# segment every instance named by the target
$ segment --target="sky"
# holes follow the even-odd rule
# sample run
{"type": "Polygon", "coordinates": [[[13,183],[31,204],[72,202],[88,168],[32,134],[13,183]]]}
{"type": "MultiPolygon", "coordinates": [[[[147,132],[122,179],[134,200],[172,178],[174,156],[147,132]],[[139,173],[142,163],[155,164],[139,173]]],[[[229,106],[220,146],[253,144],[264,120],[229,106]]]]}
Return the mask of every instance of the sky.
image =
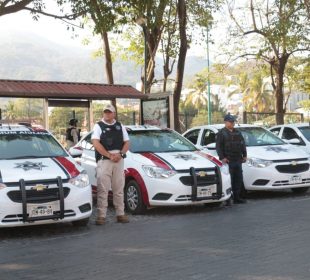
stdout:
{"type": "MultiPolygon", "coordinates": [[[[5,34],[9,34],[13,35],[22,32],[33,33],[58,44],[77,48],[92,49],[97,49],[101,45],[99,38],[94,38],[92,34],[91,30],[83,29],[76,27],[74,32],[67,30],[67,24],[59,20],[41,15],[39,21],[33,20],[29,12],[22,11],[13,14],[5,15],[0,17],[0,28],[1,38],[5,38],[5,34]],[[92,38],[90,45],[85,46],[82,42],[85,38],[92,38]]],[[[203,47],[197,46],[193,46],[189,49],[188,54],[206,57],[206,43],[203,47]]],[[[210,57],[212,61],[212,48],[211,44],[209,53],[210,57]]]]}
{"type": "Polygon", "coordinates": [[[0,17],[0,32],[3,34],[22,32],[33,33],[48,39],[61,45],[82,48],[87,47],[82,44],[82,40],[87,36],[91,36],[91,31],[85,30],[79,28],[75,28],[75,34],[71,31],[67,30],[67,25],[63,22],[59,20],[52,18],[41,16],[40,17],[39,21],[33,20],[31,16],[28,12],[21,11],[13,14],[5,15],[0,17]],[[74,39],[74,35],[78,35],[78,37],[74,39]]]}

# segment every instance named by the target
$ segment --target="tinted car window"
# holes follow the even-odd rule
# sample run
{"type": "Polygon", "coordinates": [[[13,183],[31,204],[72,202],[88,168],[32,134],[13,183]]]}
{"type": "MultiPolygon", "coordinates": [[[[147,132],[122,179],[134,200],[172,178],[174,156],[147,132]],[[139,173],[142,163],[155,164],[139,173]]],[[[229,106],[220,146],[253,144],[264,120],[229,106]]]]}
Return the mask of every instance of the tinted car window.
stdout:
{"type": "Polygon", "coordinates": [[[11,131],[13,132],[6,132],[0,133],[0,159],[28,158],[44,157],[68,156],[62,147],[49,133],[43,132],[11,131]]]}
{"type": "Polygon", "coordinates": [[[130,139],[130,152],[163,152],[184,151],[194,151],[198,149],[195,146],[185,138],[178,134],[173,131],[165,130],[150,130],[146,131],[130,131],[128,132],[130,139]]]}
{"type": "Polygon", "coordinates": [[[310,126],[306,126],[304,127],[299,127],[299,129],[304,136],[309,142],[310,140],[310,126]]]}
{"type": "Polygon", "coordinates": [[[212,130],[206,129],[204,132],[203,138],[202,141],[202,145],[205,146],[209,144],[217,142],[216,141],[216,135],[212,130]]]}
{"type": "Polygon", "coordinates": [[[91,133],[85,137],[81,142],[81,147],[88,150],[94,150],[93,144],[92,144],[91,140],[91,136],[92,134],[91,133]]]}
{"type": "Polygon", "coordinates": [[[197,144],[198,137],[199,135],[200,129],[195,129],[197,130],[193,130],[185,134],[184,136],[190,141],[194,144],[197,144]]]}
{"type": "Polygon", "coordinates": [[[293,139],[297,139],[295,138],[299,139],[299,137],[295,131],[294,129],[287,127],[285,127],[283,131],[282,138],[288,140],[293,139]]]}
{"type": "Polygon", "coordinates": [[[254,146],[275,145],[282,145],[286,143],[271,132],[259,127],[245,127],[243,128],[241,127],[237,129],[240,130],[245,140],[246,146],[254,146]]]}
{"type": "Polygon", "coordinates": [[[269,130],[277,136],[279,136],[279,135],[281,128],[282,127],[278,127],[278,128],[271,129],[269,130]]]}

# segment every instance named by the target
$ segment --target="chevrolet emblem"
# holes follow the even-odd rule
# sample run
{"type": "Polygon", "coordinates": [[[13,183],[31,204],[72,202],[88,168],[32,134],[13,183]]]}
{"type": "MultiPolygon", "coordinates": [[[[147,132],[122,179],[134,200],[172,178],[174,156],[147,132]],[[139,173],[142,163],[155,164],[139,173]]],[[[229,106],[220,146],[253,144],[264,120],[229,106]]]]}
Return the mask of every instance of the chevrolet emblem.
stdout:
{"type": "Polygon", "coordinates": [[[198,174],[200,177],[203,177],[207,175],[207,172],[203,171],[199,171],[198,174]]]}
{"type": "Polygon", "coordinates": [[[33,189],[37,191],[42,191],[48,188],[47,187],[47,186],[40,184],[38,184],[31,189],[33,189]]]}
{"type": "Polygon", "coordinates": [[[298,164],[297,163],[296,161],[292,161],[291,164],[292,165],[294,166],[298,164]]]}

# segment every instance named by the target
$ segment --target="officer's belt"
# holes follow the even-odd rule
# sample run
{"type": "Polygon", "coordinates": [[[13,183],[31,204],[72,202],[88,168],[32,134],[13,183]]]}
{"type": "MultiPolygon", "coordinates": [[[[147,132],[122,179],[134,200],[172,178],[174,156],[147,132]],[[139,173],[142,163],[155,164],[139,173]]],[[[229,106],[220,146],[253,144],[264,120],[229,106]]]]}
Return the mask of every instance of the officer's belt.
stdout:
{"type": "Polygon", "coordinates": [[[105,156],[101,155],[99,158],[99,160],[109,160],[109,158],[105,156]]]}

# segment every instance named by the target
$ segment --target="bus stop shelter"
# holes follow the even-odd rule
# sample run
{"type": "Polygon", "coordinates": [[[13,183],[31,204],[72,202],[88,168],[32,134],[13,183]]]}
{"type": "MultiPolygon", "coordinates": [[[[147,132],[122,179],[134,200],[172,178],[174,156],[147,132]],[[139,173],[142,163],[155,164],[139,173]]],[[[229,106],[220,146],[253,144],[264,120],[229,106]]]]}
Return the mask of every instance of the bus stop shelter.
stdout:
{"type": "Polygon", "coordinates": [[[93,83],[60,82],[56,81],[42,81],[20,80],[14,80],[0,79],[0,97],[29,98],[39,98],[43,99],[43,121],[45,129],[49,129],[48,118],[48,107],[82,107],[88,109],[89,120],[89,130],[94,124],[92,105],[92,100],[110,100],[114,104],[116,104],[116,98],[141,99],[139,100],[147,98],[145,95],[131,86],[127,85],[116,85],[93,83]]]}

